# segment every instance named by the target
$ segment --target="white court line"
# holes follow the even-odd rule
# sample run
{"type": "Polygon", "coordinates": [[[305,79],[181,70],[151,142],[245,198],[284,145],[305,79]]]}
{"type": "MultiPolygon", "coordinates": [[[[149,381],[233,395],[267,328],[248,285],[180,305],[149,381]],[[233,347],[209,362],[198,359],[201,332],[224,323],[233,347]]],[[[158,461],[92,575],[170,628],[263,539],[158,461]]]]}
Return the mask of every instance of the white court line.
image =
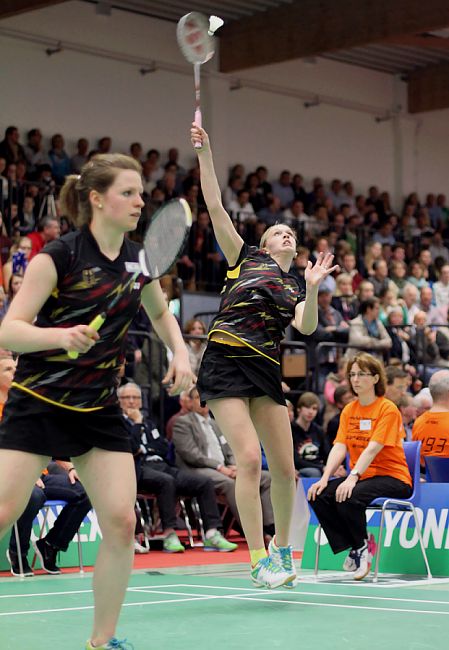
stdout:
{"type": "MultiPolygon", "coordinates": [[[[368,610],[389,612],[421,614],[444,615],[449,616],[449,611],[422,610],[397,608],[386,608],[369,606],[323,603],[314,603],[303,601],[276,599],[271,599],[270,597],[269,602],[283,603],[295,605],[300,605],[316,607],[324,607],[349,609],[368,610]]],[[[267,599],[256,598],[251,595],[233,596],[234,600],[267,602],[267,599]]],[[[227,595],[223,598],[229,598],[227,595]]]]}
{"type": "Polygon", "coordinates": [[[300,576],[300,584],[325,584],[343,586],[347,586],[353,588],[358,588],[362,585],[369,588],[392,589],[399,587],[436,585],[449,584],[449,578],[445,577],[434,577],[428,580],[426,576],[412,580],[387,577],[395,574],[379,574],[380,580],[389,580],[389,583],[376,583],[372,581],[365,581],[362,583],[351,580],[345,573],[340,573],[320,574],[319,577],[304,575],[300,576]]]}
{"type": "MultiPolygon", "coordinates": [[[[384,596],[359,595],[338,593],[314,592],[305,591],[301,589],[301,584],[300,582],[297,589],[292,589],[288,591],[289,595],[308,596],[318,596],[346,598],[393,601],[416,603],[436,604],[449,605],[449,601],[406,598],[399,598],[384,596]]],[[[269,590],[265,591],[260,589],[254,589],[238,587],[217,586],[207,585],[193,585],[183,584],[177,586],[185,588],[226,590],[239,591],[248,591],[255,594],[268,594],[279,593],[279,590],[269,590]]],[[[174,585],[169,586],[174,588],[174,585]]]]}
{"type": "Polygon", "coordinates": [[[93,590],[75,590],[71,591],[51,592],[44,592],[21,594],[12,594],[0,595],[0,599],[19,598],[37,597],[41,596],[66,595],[76,594],[93,593],[93,590]]]}

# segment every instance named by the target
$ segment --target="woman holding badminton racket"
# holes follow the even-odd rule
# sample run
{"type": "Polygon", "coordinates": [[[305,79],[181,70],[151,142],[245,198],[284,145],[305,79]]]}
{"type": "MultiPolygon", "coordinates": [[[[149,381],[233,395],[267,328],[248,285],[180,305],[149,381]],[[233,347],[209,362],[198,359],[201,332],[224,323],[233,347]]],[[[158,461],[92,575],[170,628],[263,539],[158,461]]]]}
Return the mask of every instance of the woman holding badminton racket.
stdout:
{"type": "Polygon", "coordinates": [[[320,282],[339,267],[332,265],[333,256],[320,254],[314,267],[310,261],[305,272],[306,292],[302,290],[289,270],[296,253],[296,240],[291,228],[283,224],[275,225],[267,229],[261,240],[259,248],[247,246],[236,231],[228,214],[223,208],[207,133],[193,123],[191,131],[192,143],[199,158],[202,189],[218,243],[229,265],[219,313],[212,323],[208,335],[209,341],[199,372],[198,383],[201,399],[207,402],[219,426],[233,450],[237,463],[236,497],[242,524],[250,551],[252,581],[259,587],[293,586],[296,574],[288,541],[295,490],[295,476],[291,430],[287,409],[281,386],[280,357],[280,342],[290,321],[303,334],[310,335],[317,327],[317,295],[320,282]],[[259,491],[261,464],[260,441],[265,449],[271,475],[271,498],[274,512],[276,535],[269,545],[268,555],[264,545],[261,505],[259,491]]]}
{"type": "MultiPolygon", "coordinates": [[[[51,243],[29,263],[23,283],[0,327],[0,346],[20,353],[15,379],[6,404],[0,429],[0,531],[4,534],[24,509],[35,481],[51,457],[70,457],[96,511],[103,536],[94,575],[95,617],[93,631],[85,648],[124,649],[132,646],[115,638],[115,629],[132,567],[135,520],[134,508],[136,495],[135,472],[129,442],[115,393],[120,367],[123,362],[126,332],[142,301],[158,335],[172,349],[174,356],[166,381],[173,381],[171,395],[189,389],[192,379],[186,348],[176,321],[167,308],[159,283],[150,280],[142,269],[141,253],[145,248],[129,240],[125,234],[136,229],[143,203],[140,164],[127,156],[113,154],[97,156],[84,166],[79,177],[68,176],[61,194],[64,213],[76,220],[81,229],[51,243]]],[[[152,236],[162,252],[164,246],[153,229],[152,236]]],[[[161,224],[163,239],[168,236],[161,224]]]]}

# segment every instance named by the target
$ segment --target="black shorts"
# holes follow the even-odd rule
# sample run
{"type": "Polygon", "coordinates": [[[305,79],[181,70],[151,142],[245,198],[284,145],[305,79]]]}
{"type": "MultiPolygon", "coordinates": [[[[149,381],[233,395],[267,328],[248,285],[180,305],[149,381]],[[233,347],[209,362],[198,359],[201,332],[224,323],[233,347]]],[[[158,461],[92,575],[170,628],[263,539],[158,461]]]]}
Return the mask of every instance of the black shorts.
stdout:
{"type": "Polygon", "coordinates": [[[248,347],[237,347],[211,341],[208,344],[202,360],[198,375],[197,385],[201,400],[203,404],[212,399],[228,397],[255,397],[268,396],[278,403],[285,406],[286,403],[281,384],[281,375],[280,366],[254,351],[248,347]]]}
{"type": "Polygon", "coordinates": [[[112,451],[131,452],[131,447],[125,423],[118,405],[112,405],[94,412],[78,412],[55,406],[32,396],[16,388],[11,388],[0,425],[0,448],[18,450],[57,458],[77,456],[85,453],[94,447],[112,451]]]}

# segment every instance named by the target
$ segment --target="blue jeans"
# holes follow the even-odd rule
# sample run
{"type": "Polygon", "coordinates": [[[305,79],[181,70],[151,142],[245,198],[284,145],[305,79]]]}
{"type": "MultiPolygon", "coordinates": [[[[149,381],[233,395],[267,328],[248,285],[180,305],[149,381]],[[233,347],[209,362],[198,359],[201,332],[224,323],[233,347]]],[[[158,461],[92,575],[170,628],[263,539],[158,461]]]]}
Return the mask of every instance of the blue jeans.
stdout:
{"type": "MultiPolygon", "coordinates": [[[[62,500],[68,502],[57,518],[53,527],[45,537],[46,541],[57,550],[66,551],[70,543],[91,507],[89,499],[81,483],[77,481],[72,485],[66,472],[62,474],[49,474],[41,477],[45,485],[44,489],[34,486],[30,499],[23,513],[17,522],[22,556],[26,556],[30,546],[30,539],[33,522],[40,509],[47,500],[62,500]]],[[[17,555],[17,546],[13,528],[10,539],[9,550],[17,555]]]]}

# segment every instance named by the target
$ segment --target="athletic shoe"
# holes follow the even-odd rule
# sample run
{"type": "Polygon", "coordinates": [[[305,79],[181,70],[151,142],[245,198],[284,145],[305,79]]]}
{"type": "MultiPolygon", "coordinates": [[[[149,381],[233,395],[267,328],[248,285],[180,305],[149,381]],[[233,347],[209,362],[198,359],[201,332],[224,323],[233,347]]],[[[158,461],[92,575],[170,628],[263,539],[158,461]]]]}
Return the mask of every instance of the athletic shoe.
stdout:
{"type": "Polygon", "coordinates": [[[56,564],[56,559],[58,550],[53,547],[43,538],[36,540],[33,544],[34,549],[40,561],[42,569],[46,572],[52,575],[57,575],[61,573],[60,568],[56,564]]]}
{"type": "Polygon", "coordinates": [[[355,559],[357,567],[352,579],[359,581],[364,579],[369,573],[371,569],[373,557],[376,554],[377,546],[373,535],[369,535],[368,539],[363,547],[355,552],[355,559]]]}
{"type": "Polygon", "coordinates": [[[177,535],[173,532],[168,535],[164,538],[163,543],[163,551],[169,553],[178,553],[186,551],[184,547],[181,543],[177,535]]]}
{"type": "Polygon", "coordinates": [[[103,645],[99,646],[92,646],[89,640],[86,644],[85,650],[134,650],[134,646],[125,639],[121,641],[113,637],[109,642],[103,645]]]}
{"type": "Polygon", "coordinates": [[[269,542],[268,549],[269,556],[285,571],[291,575],[291,579],[283,585],[286,588],[294,588],[298,583],[295,566],[294,566],[291,546],[283,547],[279,547],[275,545],[274,538],[269,542]]]}
{"type": "Polygon", "coordinates": [[[238,545],[227,540],[225,538],[219,531],[216,531],[214,535],[210,538],[206,538],[204,542],[204,551],[208,551],[229,552],[235,551],[238,547],[238,545]]]}
{"type": "Polygon", "coordinates": [[[142,545],[136,540],[134,542],[134,552],[137,554],[146,554],[151,550],[142,545]]]}
{"type": "Polygon", "coordinates": [[[355,554],[356,552],[353,548],[349,553],[347,557],[345,559],[342,567],[344,571],[349,572],[353,572],[357,570],[357,564],[355,558],[355,554]]]}
{"type": "Polygon", "coordinates": [[[20,567],[18,558],[18,554],[14,553],[7,549],[6,554],[7,559],[10,565],[10,570],[12,575],[18,577],[30,577],[35,576],[29,564],[26,556],[22,556],[22,572],[20,571],[20,567]]]}
{"type": "Polygon", "coordinates": [[[254,585],[259,588],[264,587],[271,589],[280,587],[291,581],[296,577],[282,568],[282,566],[271,557],[273,556],[268,556],[261,559],[252,569],[250,574],[254,585]]]}

